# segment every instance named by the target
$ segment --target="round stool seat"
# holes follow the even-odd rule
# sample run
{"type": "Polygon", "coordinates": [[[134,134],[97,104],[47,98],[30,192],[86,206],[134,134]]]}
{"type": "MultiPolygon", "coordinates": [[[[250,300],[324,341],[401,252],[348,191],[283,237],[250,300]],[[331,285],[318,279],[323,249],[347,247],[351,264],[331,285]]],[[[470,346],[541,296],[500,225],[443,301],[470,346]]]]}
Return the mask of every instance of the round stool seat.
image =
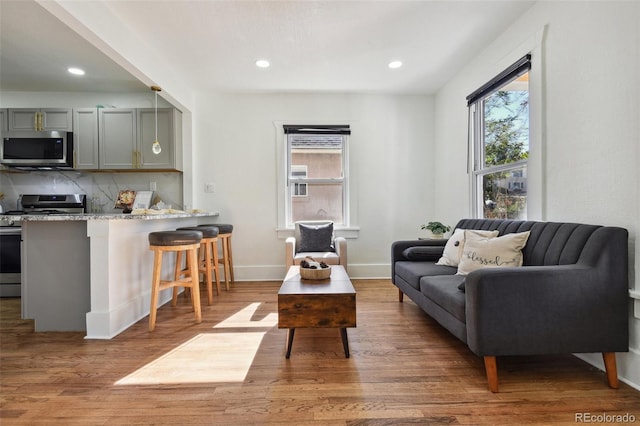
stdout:
{"type": "Polygon", "coordinates": [[[187,227],[183,227],[176,229],[179,231],[198,231],[202,233],[203,238],[216,238],[219,234],[219,229],[214,226],[207,226],[201,225],[199,226],[187,227]]]}
{"type": "Polygon", "coordinates": [[[155,246],[177,246],[195,244],[199,244],[203,237],[203,231],[187,230],[183,231],[161,231],[151,232],[148,236],[149,244],[155,246]]]}
{"type": "Polygon", "coordinates": [[[211,226],[216,227],[219,229],[219,234],[225,234],[232,233],[233,229],[233,225],[231,224],[203,224],[205,225],[200,225],[197,227],[207,227],[211,226]]]}

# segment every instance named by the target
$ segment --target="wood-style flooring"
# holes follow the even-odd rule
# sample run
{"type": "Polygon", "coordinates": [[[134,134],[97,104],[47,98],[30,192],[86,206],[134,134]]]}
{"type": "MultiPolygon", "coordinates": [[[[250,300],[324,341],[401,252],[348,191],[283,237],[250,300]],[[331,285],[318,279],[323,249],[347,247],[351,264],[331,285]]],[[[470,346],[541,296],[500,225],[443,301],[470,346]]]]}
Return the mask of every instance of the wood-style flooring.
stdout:
{"type": "Polygon", "coordinates": [[[357,328],[348,330],[351,358],[345,358],[338,329],[297,329],[290,360],[285,359],[286,330],[277,328],[277,282],[239,282],[217,296],[209,307],[203,297],[202,323],[196,324],[187,299],[182,295],[176,308],[167,305],[159,309],[155,332],[149,332],[147,317],[111,340],[86,340],[82,333],[33,333],[33,323],[19,319],[20,299],[0,299],[0,425],[148,425],[152,424],[257,425],[311,425],[568,424],[576,424],[577,417],[629,415],[640,421],[640,392],[621,382],[618,390],[609,389],[603,372],[572,356],[498,357],[500,393],[489,392],[482,360],[406,298],[399,304],[396,289],[388,280],[354,280],[357,296],[357,328]]]}

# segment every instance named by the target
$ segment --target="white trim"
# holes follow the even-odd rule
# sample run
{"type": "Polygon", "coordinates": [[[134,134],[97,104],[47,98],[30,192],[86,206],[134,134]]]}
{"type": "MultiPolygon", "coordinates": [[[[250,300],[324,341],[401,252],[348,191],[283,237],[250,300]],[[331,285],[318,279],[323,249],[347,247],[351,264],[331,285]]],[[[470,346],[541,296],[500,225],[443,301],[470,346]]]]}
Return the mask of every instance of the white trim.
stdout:
{"type": "MultiPolygon", "coordinates": [[[[353,131],[355,120],[341,119],[332,119],[330,120],[301,120],[273,121],[275,132],[276,155],[277,161],[276,168],[277,190],[277,226],[278,238],[282,238],[282,232],[286,232],[288,228],[286,223],[288,203],[287,202],[287,178],[286,173],[288,161],[288,152],[283,125],[287,124],[294,125],[324,125],[329,121],[334,122],[338,122],[349,125],[353,131]]],[[[343,149],[344,174],[345,178],[343,189],[343,200],[345,211],[348,214],[343,219],[345,223],[343,229],[346,235],[342,235],[339,231],[339,227],[335,229],[336,235],[348,238],[357,238],[359,229],[357,225],[357,203],[352,201],[355,191],[351,190],[356,183],[355,179],[350,170],[350,153],[353,134],[349,135],[346,139],[343,149]]],[[[294,228],[290,228],[292,234],[294,228]]]]}
{"type": "MultiPolygon", "coordinates": [[[[546,33],[546,25],[494,64],[493,72],[487,79],[499,73],[527,53],[531,54],[531,68],[529,72],[529,98],[530,102],[529,119],[529,157],[527,161],[527,220],[544,220],[546,216],[546,204],[545,200],[546,186],[544,163],[546,135],[545,103],[544,88],[544,41],[546,33]]],[[[481,194],[481,186],[477,181],[475,163],[478,159],[479,154],[476,150],[475,135],[482,130],[474,127],[475,118],[469,115],[470,121],[471,143],[469,143],[469,155],[470,159],[469,170],[471,207],[470,212],[473,217],[481,217],[479,210],[479,205],[474,194],[474,185],[479,185],[481,194]]]]}

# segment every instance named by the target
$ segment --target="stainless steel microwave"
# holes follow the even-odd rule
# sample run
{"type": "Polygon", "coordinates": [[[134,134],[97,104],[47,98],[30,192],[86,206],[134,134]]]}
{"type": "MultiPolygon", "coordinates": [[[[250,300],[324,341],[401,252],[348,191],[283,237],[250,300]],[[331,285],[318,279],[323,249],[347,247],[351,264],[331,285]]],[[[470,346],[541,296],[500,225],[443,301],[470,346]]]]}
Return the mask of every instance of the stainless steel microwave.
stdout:
{"type": "Polygon", "coordinates": [[[15,131],[13,132],[3,133],[0,149],[0,163],[6,166],[23,169],[74,169],[73,154],[73,132],[55,131],[15,131]]]}

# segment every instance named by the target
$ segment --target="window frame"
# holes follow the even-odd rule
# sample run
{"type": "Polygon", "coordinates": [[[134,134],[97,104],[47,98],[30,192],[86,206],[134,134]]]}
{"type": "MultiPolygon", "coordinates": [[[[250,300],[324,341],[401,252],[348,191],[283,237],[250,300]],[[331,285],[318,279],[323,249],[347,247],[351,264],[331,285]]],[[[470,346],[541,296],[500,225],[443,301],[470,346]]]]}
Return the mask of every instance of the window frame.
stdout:
{"type": "MultiPolygon", "coordinates": [[[[525,169],[527,176],[527,184],[529,188],[529,169],[532,151],[531,146],[533,142],[531,121],[532,115],[531,103],[532,99],[531,71],[533,62],[530,52],[509,66],[467,97],[469,112],[469,136],[471,195],[471,214],[473,218],[484,218],[484,192],[483,183],[484,177],[495,173],[508,172],[525,169]],[[519,160],[507,164],[493,165],[487,165],[485,161],[485,128],[484,103],[486,99],[521,76],[529,73],[528,93],[529,129],[528,134],[529,146],[527,159],[519,160]]],[[[525,211],[525,219],[530,218],[530,200],[529,191],[527,191],[527,207],[525,211]]]]}
{"type": "MultiPolygon", "coordinates": [[[[294,222],[292,217],[293,203],[294,198],[299,198],[294,193],[295,184],[303,184],[307,186],[307,195],[309,186],[315,184],[338,185],[342,186],[342,211],[343,223],[335,225],[349,227],[348,180],[348,156],[349,134],[342,134],[342,144],[341,151],[342,165],[341,163],[342,176],[338,178],[292,178],[292,166],[300,166],[291,164],[292,158],[292,153],[291,140],[285,131],[284,137],[286,148],[286,168],[285,172],[286,178],[286,185],[285,192],[286,196],[285,213],[285,224],[287,228],[293,228],[294,222]]],[[[316,125],[308,127],[326,128],[339,127],[328,125],[316,125]]],[[[307,132],[307,134],[322,135],[322,132],[307,132]]],[[[349,125],[344,125],[343,127],[349,128],[349,125]]]]}

